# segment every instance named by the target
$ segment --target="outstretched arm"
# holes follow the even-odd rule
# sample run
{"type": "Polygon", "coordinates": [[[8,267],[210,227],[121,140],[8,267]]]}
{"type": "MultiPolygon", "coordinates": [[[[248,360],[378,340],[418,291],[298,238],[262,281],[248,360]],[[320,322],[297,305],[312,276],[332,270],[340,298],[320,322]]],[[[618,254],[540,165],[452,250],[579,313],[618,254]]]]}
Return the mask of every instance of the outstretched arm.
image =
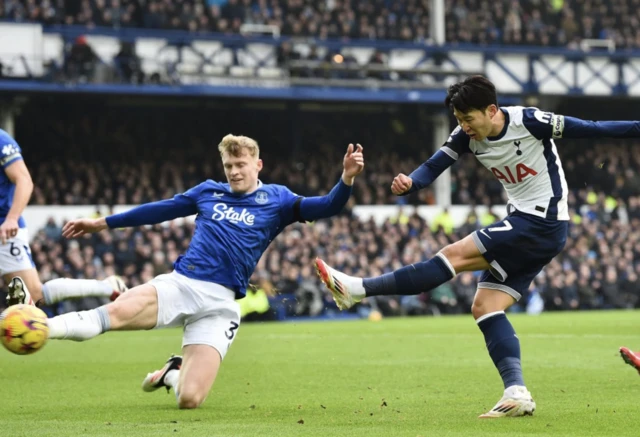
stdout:
{"type": "Polygon", "coordinates": [[[640,121],[588,121],[573,117],[564,116],[564,128],[562,132],[562,137],[567,138],[592,138],[597,137],[604,138],[636,138],[640,137],[640,121]]]}
{"type": "Polygon", "coordinates": [[[314,221],[318,219],[331,217],[338,214],[343,208],[349,200],[352,190],[352,186],[345,183],[344,176],[333,188],[327,195],[313,197],[301,198],[299,205],[299,220],[304,221],[314,221]]]}
{"type": "Polygon", "coordinates": [[[392,192],[397,195],[406,195],[412,193],[428,186],[445,170],[457,161],[442,149],[440,149],[430,158],[408,176],[401,173],[393,180],[391,188],[392,192]]]}
{"type": "Polygon", "coordinates": [[[297,198],[293,206],[293,221],[313,221],[318,219],[331,217],[339,213],[347,203],[351,194],[353,184],[356,176],[362,172],[364,167],[363,147],[358,143],[354,151],[354,144],[350,144],[344,157],[343,163],[344,169],[341,179],[327,195],[304,198],[297,198]]]}
{"type": "Polygon", "coordinates": [[[160,223],[177,218],[191,215],[197,213],[197,209],[196,205],[192,199],[183,195],[178,195],[173,198],[145,204],[136,207],[128,211],[110,216],[105,218],[105,222],[108,227],[112,229],[117,228],[132,227],[144,225],[151,225],[160,223]]]}
{"type": "Polygon", "coordinates": [[[97,232],[110,228],[121,228],[157,224],[165,221],[187,216],[197,213],[197,205],[193,199],[184,194],[179,194],[170,199],[144,204],[136,207],[126,212],[96,219],[78,219],[67,222],[63,227],[62,234],[65,238],[75,238],[85,234],[97,232]]]}
{"type": "Polygon", "coordinates": [[[548,112],[544,112],[536,108],[525,108],[523,111],[523,124],[537,139],[582,138],[636,138],[640,137],[640,121],[590,121],[584,120],[574,117],[565,116],[548,112]]]}

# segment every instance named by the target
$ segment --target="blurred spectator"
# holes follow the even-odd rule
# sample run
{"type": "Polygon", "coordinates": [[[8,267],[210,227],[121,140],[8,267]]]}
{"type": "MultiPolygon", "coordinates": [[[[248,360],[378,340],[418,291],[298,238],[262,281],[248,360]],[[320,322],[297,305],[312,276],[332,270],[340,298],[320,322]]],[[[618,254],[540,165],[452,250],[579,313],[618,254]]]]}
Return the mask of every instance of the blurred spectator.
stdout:
{"type": "MultiPolygon", "coordinates": [[[[384,54],[380,51],[376,50],[372,55],[367,65],[378,66],[382,66],[386,65],[384,54]]],[[[388,80],[390,77],[388,72],[380,71],[373,69],[368,72],[367,76],[374,79],[383,80],[388,80]]]]}
{"type": "Polygon", "coordinates": [[[93,81],[97,63],[99,62],[99,59],[87,41],[85,36],[79,36],[72,44],[65,59],[64,70],[66,77],[73,81],[78,81],[84,83],[93,81]]]}
{"type": "Polygon", "coordinates": [[[472,272],[463,272],[455,278],[453,282],[456,298],[459,304],[461,311],[466,313],[470,313],[477,287],[477,283],[472,272]]]}
{"type": "Polygon", "coordinates": [[[459,307],[451,282],[448,282],[439,286],[430,292],[429,295],[430,299],[438,309],[439,313],[444,314],[454,314],[459,312],[459,307]]]}
{"type": "Polygon", "coordinates": [[[316,278],[311,264],[303,265],[301,270],[297,288],[295,290],[296,306],[295,313],[299,316],[318,316],[324,309],[324,292],[316,278]]]}
{"type": "Polygon", "coordinates": [[[288,41],[284,41],[278,48],[277,55],[277,61],[278,65],[287,65],[291,60],[295,60],[300,58],[299,53],[293,50],[292,44],[288,41]]]}
{"type": "Polygon", "coordinates": [[[114,58],[114,63],[117,71],[122,81],[128,83],[142,83],[144,79],[144,76],[141,69],[141,62],[135,53],[134,46],[132,42],[122,42],[120,50],[114,58]]]}
{"type": "Polygon", "coordinates": [[[606,269],[604,281],[602,285],[603,303],[605,308],[611,308],[613,309],[624,308],[624,303],[621,291],[621,281],[619,281],[617,272],[615,268],[610,266],[606,269]]]}
{"type": "Polygon", "coordinates": [[[274,316],[273,312],[270,309],[269,297],[274,295],[273,286],[269,280],[263,277],[259,279],[257,286],[250,287],[247,291],[246,297],[238,301],[241,311],[241,316],[244,321],[260,321],[273,320],[274,316]]]}

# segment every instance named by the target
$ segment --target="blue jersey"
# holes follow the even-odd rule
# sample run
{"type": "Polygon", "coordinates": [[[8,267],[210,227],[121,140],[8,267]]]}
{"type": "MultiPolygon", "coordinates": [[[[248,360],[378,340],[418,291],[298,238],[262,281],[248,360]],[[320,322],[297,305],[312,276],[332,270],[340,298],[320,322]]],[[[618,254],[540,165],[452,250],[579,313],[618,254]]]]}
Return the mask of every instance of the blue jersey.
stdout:
{"type": "Polygon", "coordinates": [[[341,181],[325,196],[304,198],[293,193],[286,187],[279,185],[259,185],[257,190],[249,194],[237,194],[231,191],[228,184],[208,180],[171,199],[141,205],[127,212],[107,217],[107,225],[111,228],[116,228],[158,223],[176,218],[197,214],[195,233],[186,252],[176,260],[174,267],[177,272],[191,278],[220,284],[235,291],[238,297],[244,296],[251,276],[261,256],[272,240],[288,225],[297,221],[311,221],[337,214],[347,202],[352,189],[341,181]]]}
{"type": "Polygon", "coordinates": [[[192,188],[180,196],[193,203],[197,211],[195,232],[186,253],[178,258],[174,265],[176,271],[188,277],[219,283],[243,295],[248,285],[248,281],[258,261],[269,244],[294,218],[294,206],[299,197],[284,186],[276,185],[261,185],[258,190],[249,194],[235,194],[230,190],[229,185],[209,180],[192,188]]]}
{"type": "MultiPolygon", "coordinates": [[[[0,129],[0,164],[3,170],[12,164],[22,159],[21,149],[16,141],[5,131],[0,129]]],[[[5,172],[2,170],[0,177],[0,224],[4,221],[13,203],[13,199],[16,187],[14,183],[10,181],[5,172]]],[[[27,225],[21,216],[19,222],[19,227],[23,228],[27,225]]]]}

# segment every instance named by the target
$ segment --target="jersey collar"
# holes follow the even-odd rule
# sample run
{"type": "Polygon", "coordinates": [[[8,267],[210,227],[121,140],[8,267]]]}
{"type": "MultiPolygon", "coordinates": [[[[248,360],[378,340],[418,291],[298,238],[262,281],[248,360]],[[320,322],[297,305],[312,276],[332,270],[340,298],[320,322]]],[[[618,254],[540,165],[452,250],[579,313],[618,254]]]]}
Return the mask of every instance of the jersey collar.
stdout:
{"type": "Polygon", "coordinates": [[[260,189],[263,187],[263,182],[259,179],[258,178],[257,185],[257,189],[254,191],[250,193],[245,193],[239,194],[232,191],[229,184],[227,182],[228,189],[228,193],[233,196],[238,197],[249,196],[254,194],[260,189]]]}

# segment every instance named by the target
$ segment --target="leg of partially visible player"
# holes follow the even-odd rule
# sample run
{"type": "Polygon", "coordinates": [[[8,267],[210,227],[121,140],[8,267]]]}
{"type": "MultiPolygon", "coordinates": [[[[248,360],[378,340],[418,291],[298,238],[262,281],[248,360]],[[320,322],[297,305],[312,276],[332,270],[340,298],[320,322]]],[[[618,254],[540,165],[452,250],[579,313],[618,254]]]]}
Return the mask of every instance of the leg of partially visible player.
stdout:
{"type": "Polygon", "coordinates": [[[633,367],[640,373],[640,352],[634,352],[629,349],[625,347],[620,347],[619,351],[625,363],[633,367]]]}
{"type": "Polygon", "coordinates": [[[64,339],[78,341],[88,340],[110,330],[146,330],[154,328],[157,324],[158,314],[158,302],[156,288],[150,284],[144,284],[134,288],[122,295],[122,297],[111,303],[89,311],[72,312],[57,316],[48,320],[50,339],[64,339]]]}
{"type": "Polygon", "coordinates": [[[107,297],[114,301],[121,294],[128,289],[123,280],[117,276],[111,276],[103,280],[57,278],[42,284],[35,268],[11,272],[3,275],[3,279],[8,285],[7,305],[28,304],[40,306],[51,305],[63,300],[87,297],[107,297]]]}

